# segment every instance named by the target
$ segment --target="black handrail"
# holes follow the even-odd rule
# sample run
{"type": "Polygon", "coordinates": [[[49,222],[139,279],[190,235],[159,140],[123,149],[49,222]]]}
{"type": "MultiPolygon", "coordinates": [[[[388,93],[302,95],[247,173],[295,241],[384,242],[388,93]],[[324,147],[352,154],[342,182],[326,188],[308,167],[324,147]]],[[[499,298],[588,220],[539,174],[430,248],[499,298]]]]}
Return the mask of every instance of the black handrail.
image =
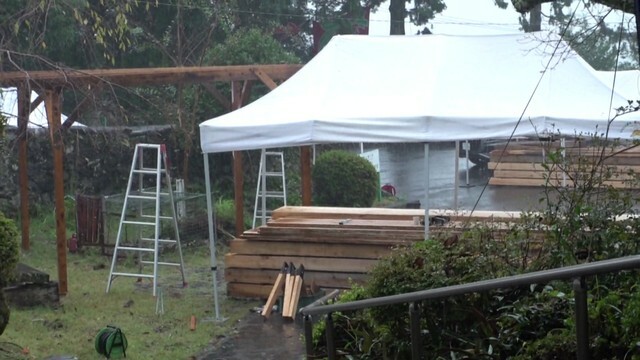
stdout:
{"type": "MultiPolygon", "coordinates": [[[[406,303],[416,304],[421,301],[437,299],[470,293],[480,292],[526,285],[544,283],[556,280],[564,280],[573,279],[573,287],[576,293],[576,324],[578,336],[578,359],[588,359],[588,317],[586,313],[586,295],[587,289],[583,277],[601,274],[640,268],[640,255],[630,256],[534,272],[499,278],[408,293],[321,306],[305,307],[299,311],[305,316],[305,326],[311,327],[311,315],[326,315],[330,322],[332,312],[358,310],[373,307],[406,303]]],[[[335,349],[329,349],[329,359],[335,358],[335,349]]],[[[307,337],[307,348],[310,348],[311,339],[307,337]]],[[[415,311],[412,304],[410,312],[415,316],[415,311]]]]}

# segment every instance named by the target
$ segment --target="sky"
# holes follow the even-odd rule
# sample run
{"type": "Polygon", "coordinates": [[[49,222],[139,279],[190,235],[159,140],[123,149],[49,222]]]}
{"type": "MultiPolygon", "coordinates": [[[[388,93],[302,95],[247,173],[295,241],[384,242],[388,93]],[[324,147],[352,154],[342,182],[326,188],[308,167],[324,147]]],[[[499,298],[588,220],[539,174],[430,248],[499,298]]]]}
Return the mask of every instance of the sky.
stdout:
{"type": "MultiPolygon", "coordinates": [[[[520,32],[519,15],[509,2],[508,9],[501,9],[494,5],[494,0],[446,0],[447,9],[430,22],[430,30],[435,34],[464,35],[482,35],[511,34],[520,32]]],[[[370,35],[389,35],[389,19],[388,4],[381,5],[378,11],[370,14],[370,35]]],[[[575,2],[579,5],[575,17],[589,17],[589,13],[585,11],[582,2],[575,2]]],[[[618,22],[622,20],[621,12],[607,16],[607,23],[618,22]]],[[[406,34],[415,34],[420,28],[407,22],[405,28],[406,34]]],[[[607,9],[603,6],[597,5],[590,10],[594,13],[603,14],[607,9]]],[[[550,4],[543,4],[542,13],[548,13],[550,4]]],[[[565,10],[568,14],[575,9],[569,8],[565,10]]],[[[627,13],[626,20],[633,19],[627,13]]],[[[543,25],[543,29],[549,29],[548,25],[543,25]]]]}

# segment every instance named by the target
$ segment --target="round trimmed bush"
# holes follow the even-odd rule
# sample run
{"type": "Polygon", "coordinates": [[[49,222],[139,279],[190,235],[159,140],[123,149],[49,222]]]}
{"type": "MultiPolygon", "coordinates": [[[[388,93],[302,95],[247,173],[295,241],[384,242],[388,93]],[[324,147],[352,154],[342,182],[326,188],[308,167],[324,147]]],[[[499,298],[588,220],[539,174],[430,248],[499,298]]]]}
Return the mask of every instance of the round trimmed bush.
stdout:
{"type": "Polygon", "coordinates": [[[313,190],[313,196],[314,204],[318,206],[363,207],[371,207],[375,200],[378,189],[378,175],[373,165],[367,160],[354,153],[341,150],[332,150],[323,153],[317,158],[312,172],[313,190]]]}
{"type": "Polygon", "coordinates": [[[8,283],[9,279],[13,276],[13,272],[19,259],[18,239],[18,232],[13,221],[7,218],[0,212],[0,259],[2,259],[0,262],[0,336],[3,333],[8,323],[10,311],[6,303],[4,296],[3,289],[8,283]]]}

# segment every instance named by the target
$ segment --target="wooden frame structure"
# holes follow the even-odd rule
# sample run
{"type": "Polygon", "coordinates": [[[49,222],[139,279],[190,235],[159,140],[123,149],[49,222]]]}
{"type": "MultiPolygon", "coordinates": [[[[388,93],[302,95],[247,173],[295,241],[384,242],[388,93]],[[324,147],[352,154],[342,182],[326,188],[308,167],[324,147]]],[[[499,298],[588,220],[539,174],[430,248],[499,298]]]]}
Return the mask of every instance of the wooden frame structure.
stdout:
{"type": "MultiPolygon", "coordinates": [[[[56,245],[58,261],[59,294],[64,295],[68,292],[67,275],[66,244],[63,169],[63,130],[71,126],[78,116],[79,110],[87,101],[83,99],[76,110],[61,125],[61,112],[62,92],[64,88],[85,87],[90,91],[107,86],[120,87],[157,86],[169,84],[201,84],[227,111],[236,110],[248,102],[253,83],[259,81],[272,90],[277,86],[277,81],[284,81],[297,72],[302,66],[297,64],[275,64],[273,65],[248,65],[164,68],[144,68],[85,70],[62,69],[47,71],[28,71],[0,72],[0,87],[16,87],[18,91],[18,131],[19,175],[22,240],[22,249],[29,250],[29,220],[27,157],[27,126],[30,110],[35,108],[41,101],[45,102],[54,166],[54,184],[56,231],[56,245]],[[213,86],[213,82],[231,82],[231,102],[213,86]],[[31,88],[40,95],[32,104],[30,100],[31,88]]],[[[236,234],[244,232],[242,152],[234,152],[234,186],[236,210],[236,234]]],[[[311,160],[309,147],[301,147],[302,188],[303,205],[311,205],[311,191],[310,168],[311,160]]]]}

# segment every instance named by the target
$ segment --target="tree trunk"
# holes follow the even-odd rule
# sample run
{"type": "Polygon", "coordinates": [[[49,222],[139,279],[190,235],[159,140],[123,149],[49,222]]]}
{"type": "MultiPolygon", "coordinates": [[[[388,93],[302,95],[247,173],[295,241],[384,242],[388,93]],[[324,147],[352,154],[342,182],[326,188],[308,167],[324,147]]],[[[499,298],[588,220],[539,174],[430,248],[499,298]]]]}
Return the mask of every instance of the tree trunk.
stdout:
{"type": "Polygon", "coordinates": [[[541,29],[541,4],[538,4],[532,8],[529,14],[529,27],[528,32],[540,31],[541,29]]]}
{"type": "Polygon", "coordinates": [[[0,286],[0,336],[2,335],[8,324],[9,320],[10,310],[6,301],[3,288],[4,287],[0,286]]]}
{"type": "Polygon", "coordinates": [[[390,35],[405,35],[405,31],[404,20],[406,15],[405,0],[390,0],[389,10],[390,14],[390,35]]]}

